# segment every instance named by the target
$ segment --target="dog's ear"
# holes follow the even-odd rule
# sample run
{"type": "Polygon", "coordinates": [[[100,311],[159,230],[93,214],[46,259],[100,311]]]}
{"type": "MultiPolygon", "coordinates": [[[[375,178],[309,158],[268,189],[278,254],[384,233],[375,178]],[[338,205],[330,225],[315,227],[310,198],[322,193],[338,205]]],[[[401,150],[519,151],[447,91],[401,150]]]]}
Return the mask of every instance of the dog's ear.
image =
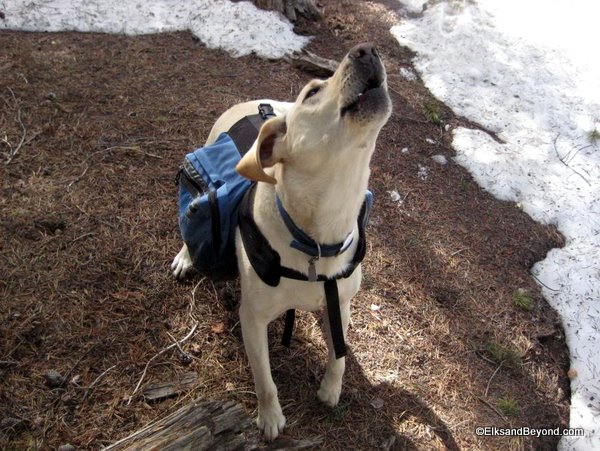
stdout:
{"type": "Polygon", "coordinates": [[[283,160],[285,152],[285,146],[284,139],[286,131],[286,126],[285,117],[281,116],[277,116],[266,121],[261,128],[255,144],[250,148],[237,165],[236,169],[239,174],[251,180],[276,184],[277,180],[264,172],[264,168],[271,167],[283,160]]]}

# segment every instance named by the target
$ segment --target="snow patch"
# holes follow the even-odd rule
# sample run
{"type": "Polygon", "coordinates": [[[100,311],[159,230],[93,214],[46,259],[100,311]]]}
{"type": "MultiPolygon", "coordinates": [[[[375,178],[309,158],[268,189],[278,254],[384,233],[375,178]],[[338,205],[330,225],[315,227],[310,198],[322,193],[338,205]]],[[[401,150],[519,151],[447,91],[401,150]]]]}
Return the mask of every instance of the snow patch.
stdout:
{"type": "Polygon", "coordinates": [[[276,12],[259,10],[249,2],[232,2],[228,0],[138,0],[131,1],[111,0],[76,2],[69,0],[12,0],[0,3],[5,19],[0,21],[0,29],[53,32],[58,31],[98,32],[133,35],[189,30],[209,47],[224,49],[236,57],[253,53],[266,58],[280,58],[287,54],[301,49],[310,39],[296,35],[291,24],[276,12]]]}
{"type": "Polygon", "coordinates": [[[404,78],[409,81],[415,81],[417,80],[417,76],[413,70],[403,67],[400,70],[400,75],[404,78]]]}
{"type": "Polygon", "coordinates": [[[515,202],[537,221],[556,225],[566,239],[565,248],[551,250],[545,259],[534,266],[532,272],[541,283],[544,296],[561,316],[571,357],[573,371],[570,426],[585,428],[586,437],[562,437],[559,448],[563,450],[600,450],[600,276],[600,147],[589,136],[598,125],[600,108],[600,59],[592,57],[594,34],[600,14],[600,3],[594,0],[585,0],[575,3],[570,0],[520,2],[516,0],[479,0],[475,2],[441,2],[432,5],[422,14],[390,29],[398,41],[416,52],[415,67],[432,93],[456,112],[496,133],[504,143],[498,142],[482,131],[459,128],[453,130],[453,145],[457,153],[455,160],[468,169],[479,184],[498,198],[515,202]]]}

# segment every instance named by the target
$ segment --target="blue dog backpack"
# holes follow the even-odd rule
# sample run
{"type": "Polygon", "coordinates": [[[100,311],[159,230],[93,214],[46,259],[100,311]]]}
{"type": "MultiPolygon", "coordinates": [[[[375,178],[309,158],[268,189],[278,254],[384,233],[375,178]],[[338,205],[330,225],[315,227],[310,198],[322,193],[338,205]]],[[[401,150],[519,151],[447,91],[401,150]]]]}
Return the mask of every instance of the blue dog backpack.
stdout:
{"type": "Polygon", "coordinates": [[[216,142],[186,155],[179,175],[179,223],[182,239],[186,243],[195,267],[200,272],[217,276],[231,277],[236,275],[235,246],[235,231],[237,224],[237,208],[244,194],[252,182],[236,173],[235,167],[240,158],[240,154],[233,140],[226,132],[219,136],[216,142]]]}
{"type": "Polygon", "coordinates": [[[259,114],[248,116],[240,120],[226,133],[222,133],[214,143],[198,149],[186,155],[177,177],[179,188],[179,224],[182,239],[186,244],[196,269],[206,275],[219,278],[231,278],[237,276],[237,263],[235,253],[235,233],[238,221],[238,207],[244,195],[253,182],[236,173],[235,168],[241,157],[252,145],[263,122],[274,114],[270,105],[260,104],[259,114]]]}

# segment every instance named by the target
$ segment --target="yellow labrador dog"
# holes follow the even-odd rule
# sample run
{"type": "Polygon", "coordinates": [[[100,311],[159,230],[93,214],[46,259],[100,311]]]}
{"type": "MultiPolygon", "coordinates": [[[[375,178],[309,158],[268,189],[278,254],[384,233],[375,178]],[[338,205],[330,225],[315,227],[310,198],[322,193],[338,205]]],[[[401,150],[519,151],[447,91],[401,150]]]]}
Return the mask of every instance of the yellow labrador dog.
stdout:
{"type": "MultiPolygon", "coordinates": [[[[241,118],[256,113],[259,103],[269,102],[277,115],[263,124],[255,143],[238,164],[237,172],[250,179],[258,182],[254,190],[251,211],[255,224],[281,259],[281,265],[306,275],[310,269],[306,253],[290,246],[293,237],[282,216],[278,201],[296,225],[317,243],[350,243],[345,251],[332,256],[312,260],[313,269],[320,277],[333,278],[341,273],[350,265],[358,243],[359,226],[357,220],[364,201],[370,172],[369,165],[378,134],[391,113],[391,102],[388,94],[385,69],[375,48],[369,44],[360,44],[349,51],[332,77],[326,80],[313,80],[304,87],[294,103],[266,100],[243,103],[232,107],[217,120],[207,140],[208,145],[241,118]]],[[[258,425],[268,440],[274,440],[284,427],[285,422],[270,368],[267,333],[267,325],[289,309],[312,311],[321,310],[325,305],[323,283],[282,278],[277,287],[264,283],[253,268],[238,229],[236,240],[238,264],[241,279],[242,297],[239,311],[245,349],[253,372],[258,403],[258,425]]],[[[320,400],[332,407],[338,404],[345,365],[345,358],[335,358],[329,321],[325,321],[329,354],[326,371],[317,394],[320,400]]],[[[350,317],[350,301],[360,288],[361,272],[359,265],[349,277],[337,280],[342,331],[345,336],[350,317]]],[[[185,244],[171,265],[175,277],[183,277],[193,266],[185,244]]]]}

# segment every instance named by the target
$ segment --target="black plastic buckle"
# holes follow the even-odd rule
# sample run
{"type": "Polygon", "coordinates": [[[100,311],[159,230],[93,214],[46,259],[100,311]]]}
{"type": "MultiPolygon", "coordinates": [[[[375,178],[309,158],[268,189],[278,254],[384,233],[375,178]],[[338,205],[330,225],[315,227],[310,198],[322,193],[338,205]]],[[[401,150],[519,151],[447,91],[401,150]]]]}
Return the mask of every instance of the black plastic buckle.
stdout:
{"type": "Polygon", "coordinates": [[[276,116],[272,107],[270,104],[262,103],[263,104],[259,104],[258,110],[260,115],[263,120],[267,120],[268,118],[276,116]]]}

